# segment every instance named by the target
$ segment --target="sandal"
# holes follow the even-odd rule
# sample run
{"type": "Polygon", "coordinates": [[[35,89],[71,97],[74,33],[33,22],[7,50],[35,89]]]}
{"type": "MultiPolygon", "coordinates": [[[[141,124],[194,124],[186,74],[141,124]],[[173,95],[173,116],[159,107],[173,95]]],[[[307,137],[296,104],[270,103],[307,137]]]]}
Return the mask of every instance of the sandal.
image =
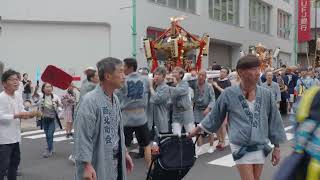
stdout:
{"type": "Polygon", "coordinates": [[[224,142],[219,141],[218,145],[216,147],[217,150],[222,151],[226,148],[225,147],[224,142]]]}

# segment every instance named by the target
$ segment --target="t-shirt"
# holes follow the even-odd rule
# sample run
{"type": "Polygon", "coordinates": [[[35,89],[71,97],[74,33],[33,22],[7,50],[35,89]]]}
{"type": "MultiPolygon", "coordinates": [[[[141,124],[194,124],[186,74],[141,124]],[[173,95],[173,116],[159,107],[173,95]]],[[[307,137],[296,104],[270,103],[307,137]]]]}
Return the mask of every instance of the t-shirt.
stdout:
{"type": "Polygon", "coordinates": [[[20,119],[14,119],[14,114],[24,111],[23,102],[22,98],[21,98],[17,92],[16,91],[14,96],[10,96],[4,91],[0,93],[0,144],[11,144],[16,143],[21,141],[21,138],[20,119]]]}
{"type": "Polygon", "coordinates": [[[298,78],[298,76],[294,74],[286,74],[283,78],[284,81],[288,88],[288,93],[290,94],[294,94],[294,89],[296,86],[298,78]]]}
{"type": "MultiPolygon", "coordinates": [[[[231,86],[231,84],[230,80],[226,78],[227,79],[219,80],[221,79],[217,79],[217,81],[216,81],[219,86],[223,89],[227,88],[227,87],[231,86]]],[[[214,89],[216,100],[220,95],[221,93],[217,88],[213,87],[214,89]]]]}

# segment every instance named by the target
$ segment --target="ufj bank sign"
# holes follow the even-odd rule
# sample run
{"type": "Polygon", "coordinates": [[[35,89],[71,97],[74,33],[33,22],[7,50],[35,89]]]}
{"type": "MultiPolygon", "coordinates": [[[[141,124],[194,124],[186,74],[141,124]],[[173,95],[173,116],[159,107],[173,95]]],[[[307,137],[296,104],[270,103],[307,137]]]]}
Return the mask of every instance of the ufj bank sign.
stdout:
{"type": "Polygon", "coordinates": [[[311,18],[310,14],[311,4],[310,0],[298,0],[298,41],[301,42],[309,41],[311,38],[311,33],[310,22],[311,22],[310,18],[311,18]]]}

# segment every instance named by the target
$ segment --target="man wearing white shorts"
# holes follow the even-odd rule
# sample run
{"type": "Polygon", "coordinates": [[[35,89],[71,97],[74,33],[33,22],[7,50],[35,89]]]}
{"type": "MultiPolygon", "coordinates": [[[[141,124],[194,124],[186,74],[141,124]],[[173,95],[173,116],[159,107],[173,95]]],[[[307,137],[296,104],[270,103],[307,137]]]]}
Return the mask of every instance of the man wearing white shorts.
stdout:
{"type": "Polygon", "coordinates": [[[268,155],[273,149],[268,144],[270,141],[274,146],[272,154],[272,163],[274,167],[280,162],[280,151],[279,144],[285,141],[286,137],[281,116],[273,96],[269,90],[257,85],[260,72],[260,61],[256,56],[248,55],[241,58],[238,62],[236,68],[241,80],[239,85],[236,85],[229,88],[225,89],[217,100],[213,109],[204,119],[197,128],[196,128],[190,133],[189,137],[193,137],[203,129],[204,130],[209,133],[216,132],[221,126],[226,116],[228,117],[228,132],[232,154],[242,180],[259,180],[260,178],[265,160],[268,155]]]}
{"type": "Polygon", "coordinates": [[[173,70],[172,74],[174,81],[175,87],[169,87],[169,91],[171,96],[173,108],[172,119],[172,129],[174,134],[181,134],[181,133],[183,126],[186,131],[187,132],[191,132],[191,131],[194,127],[194,118],[191,100],[189,97],[189,85],[187,81],[182,80],[184,76],[184,71],[181,67],[177,67],[173,70]]]}

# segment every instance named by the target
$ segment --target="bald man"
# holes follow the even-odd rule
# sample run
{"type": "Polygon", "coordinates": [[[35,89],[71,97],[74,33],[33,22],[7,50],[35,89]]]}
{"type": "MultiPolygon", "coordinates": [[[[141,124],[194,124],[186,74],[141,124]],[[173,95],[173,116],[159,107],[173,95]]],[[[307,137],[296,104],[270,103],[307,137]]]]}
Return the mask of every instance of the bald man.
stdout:
{"type": "MultiPolygon", "coordinates": [[[[206,80],[207,76],[206,71],[202,70],[198,73],[198,77],[197,80],[188,81],[190,86],[193,89],[194,93],[193,104],[194,102],[194,116],[196,125],[202,121],[206,115],[210,112],[214,105],[215,99],[215,97],[212,85],[207,82],[206,80]]],[[[210,146],[208,152],[211,153],[213,152],[213,136],[211,135],[209,136],[210,146]]],[[[200,136],[198,141],[198,145],[199,147],[197,153],[200,153],[201,149],[202,148],[200,148],[203,143],[202,141],[202,137],[200,136]]]]}

